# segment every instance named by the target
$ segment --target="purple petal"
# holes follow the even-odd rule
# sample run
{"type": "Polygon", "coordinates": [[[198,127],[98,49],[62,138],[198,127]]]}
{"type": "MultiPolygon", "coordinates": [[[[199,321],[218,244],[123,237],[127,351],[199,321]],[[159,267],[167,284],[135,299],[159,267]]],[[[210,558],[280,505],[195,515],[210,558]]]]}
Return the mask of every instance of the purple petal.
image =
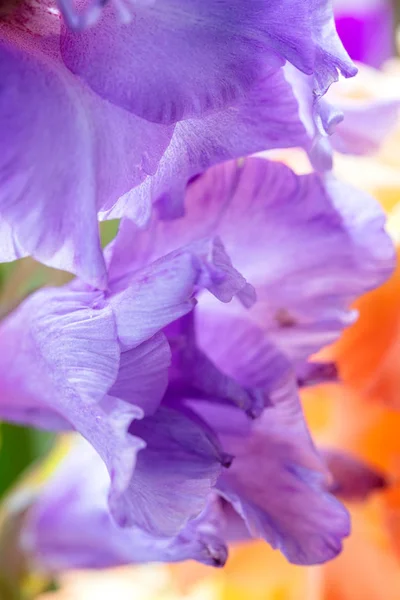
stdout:
{"type": "Polygon", "coordinates": [[[194,311],[178,320],[165,329],[166,334],[172,351],[172,365],[167,395],[169,401],[182,400],[189,398],[206,399],[211,398],[215,401],[224,403],[228,402],[239,407],[252,415],[258,414],[263,407],[263,399],[257,390],[247,389],[236,380],[223,373],[199,348],[196,331],[195,312],[194,311]]]}
{"type": "Polygon", "coordinates": [[[375,491],[385,488],[388,484],[387,480],[384,474],[356,457],[338,450],[324,449],[322,454],[332,475],[332,483],[330,487],[331,492],[341,499],[351,501],[365,501],[369,495],[375,491]]]}
{"type": "Polygon", "coordinates": [[[198,515],[205,507],[207,496],[219,475],[224,458],[216,442],[209,434],[207,429],[202,427],[179,412],[162,407],[152,416],[132,423],[129,433],[145,441],[146,448],[138,454],[135,470],[129,486],[122,497],[110,498],[110,507],[118,522],[126,526],[137,526],[152,535],[169,536],[176,535],[189,519],[198,515]]]}
{"type": "MultiPolygon", "coordinates": [[[[317,97],[325,94],[331,84],[339,79],[339,73],[347,78],[356,75],[357,70],[342,45],[336,32],[332,7],[332,2],[324,0],[311,0],[307,4],[312,25],[311,30],[315,47],[313,57],[313,70],[315,77],[314,91],[317,97]]],[[[311,71],[306,69],[305,64],[301,62],[290,61],[298,68],[305,73],[311,74],[311,71]]],[[[297,17],[294,12],[294,19],[297,17]]]]}
{"type": "MultiPolygon", "coordinates": [[[[297,365],[296,369],[280,351],[270,341],[263,330],[242,317],[228,313],[217,313],[206,310],[198,320],[197,337],[199,345],[213,361],[214,368],[218,372],[228,375],[229,379],[252,391],[253,403],[245,410],[249,416],[259,416],[260,410],[264,407],[279,406],[290,412],[298,410],[297,386],[315,385],[326,382],[337,381],[337,369],[334,363],[309,362],[297,365]]],[[[217,431],[221,432],[221,422],[230,423],[223,429],[226,434],[233,423],[238,421],[231,412],[224,416],[222,408],[218,406],[212,409],[203,402],[200,412],[203,419],[215,429],[218,422],[217,431]]],[[[187,398],[202,398],[199,394],[195,395],[187,394],[187,398]]],[[[197,400],[194,409],[199,412],[199,404],[197,400]]],[[[245,425],[243,432],[248,432],[245,425]]]]}
{"type": "Polygon", "coordinates": [[[118,373],[119,350],[113,317],[110,308],[103,305],[101,292],[91,292],[69,293],[63,290],[45,289],[34,294],[1,323],[0,342],[3,348],[1,357],[2,417],[24,423],[35,423],[36,410],[54,412],[62,422],[68,419],[68,403],[79,396],[84,404],[90,406],[101,400],[111,386],[118,373]]]}
{"type": "MultiPolygon", "coordinates": [[[[98,232],[96,207],[91,175],[87,165],[82,159],[82,153],[89,150],[88,127],[71,77],[64,79],[50,63],[36,54],[26,52],[15,43],[3,40],[0,45],[0,75],[3,85],[0,101],[1,156],[0,169],[0,215],[12,227],[17,246],[46,264],[80,274],[85,280],[105,286],[105,270],[98,232]]],[[[1,243],[0,250],[2,259],[10,259],[1,243]]]]}
{"type": "Polygon", "coordinates": [[[215,430],[225,451],[234,457],[230,467],[222,472],[216,487],[227,502],[232,504],[232,510],[224,510],[228,539],[247,540],[250,532],[252,537],[263,537],[275,548],[280,549],[291,562],[298,564],[316,564],[331,559],[341,551],[343,537],[349,534],[349,519],[346,510],[327,491],[330,481],[323,461],[314,448],[303,417],[296,387],[286,380],[278,381],[272,396],[273,407],[266,409],[259,419],[250,422],[240,410],[230,407],[217,405],[210,402],[189,401],[191,408],[215,430]]]}
{"type": "Polygon", "coordinates": [[[227,520],[221,504],[221,499],[214,494],[210,494],[207,501],[206,507],[198,517],[188,522],[186,526],[178,535],[174,544],[176,551],[180,550],[181,546],[185,547],[192,548],[192,557],[204,564],[216,567],[223,567],[228,557],[228,549],[224,538],[227,527],[227,520]]]}
{"type": "Polygon", "coordinates": [[[65,26],[61,46],[64,59],[71,70],[85,79],[96,92],[105,98],[151,121],[169,123],[224,107],[242,97],[259,77],[259,73],[279,67],[285,58],[307,74],[316,73],[316,92],[324,93],[332,81],[338,79],[338,69],[347,77],[356,73],[336,34],[330,4],[327,0],[276,0],[269,2],[254,0],[251,5],[240,0],[189,0],[157,0],[151,3],[134,2],[131,21],[122,24],[113,5],[106,5],[98,24],[83,31],[74,31],[65,26]],[[287,28],[289,22],[296,22],[296,28],[287,28]]]}
{"type": "Polygon", "coordinates": [[[393,130],[398,118],[400,104],[398,100],[370,101],[364,101],[356,100],[344,102],[343,98],[332,87],[326,98],[316,99],[313,90],[314,77],[305,75],[288,63],[284,68],[285,77],[290,84],[299,106],[299,115],[307,134],[308,142],[303,141],[301,145],[308,152],[309,158],[314,168],[319,171],[325,171],[332,170],[333,150],[347,154],[361,155],[376,152],[389,132],[393,130]]]}
{"type": "Polygon", "coordinates": [[[341,551],[343,538],[349,534],[349,518],[345,509],[326,491],[326,480],[322,463],[313,446],[301,415],[301,410],[293,413],[279,407],[266,409],[262,418],[254,422],[252,431],[247,437],[223,436],[222,441],[224,449],[235,456],[231,467],[222,474],[217,485],[221,493],[244,519],[253,537],[263,537],[275,548],[281,550],[290,562],[297,564],[318,564],[333,558],[341,551]]]}
{"type": "Polygon", "coordinates": [[[87,101],[87,110],[92,128],[92,142],[94,150],[92,154],[92,168],[95,174],[96,191],[96,207],[101,214],[110,210],[117,202],[121,198],[128,201],[132,218],[140,225],[147,220],[147,207],[137,195],[131,195],[134,189],[157,171],[159,162],[163,156],[169,144],[173,134],[174,128],[150,123],[102,100],[86,89],[80,92],[87,101]]]}
{"type": "MultiPolygon", "coordinates": [[[[233,268],[220,240],[201,240],[161,258],[138,271],[134,272],[135,260],[135,250],[132,257],[132,244],[131,231],[128,227],[117,238],[111,248],[110,271],[110,302],[115,314],[119,339],[124,346],[132,347],[147,339],[164,327],[192,310],[195,302],[194,294],[202,288],[209,289],[221,302],[229,302],[235,294],[245,293],[247,300],[253,289],[240,274],[233,268]]],[[[133,227],[134,233],[138,231],[133,227]]]]}
{"type": "Polygon", "coordinates": [[[221,498],[223,514],[226,525],[225,526],[227,540],[231,543],[240,543],[247,542],[252,539],[251,535],[244,520],[230,503],[221,498]]]}
{"type": "Polygon", "coordinates": [[[116,380],[109,392],[110,395],[139,407],[145,415],[151,414],[157,409],[167,387],[168,381],[168,368],[171,362],[171,352],[165,336],[160,332],[155,335],[132,350],[126,351],[121,354],[118,375],[116,380]]]}
{"type": "Polygon", "coordinates": [[[332,135],[337,126],[344,118],[342,111],[334,107],[324,98],[316,98],[313,90],[314,78],[306,75],[288,63],[284,68],[285,76],[287,80],[291,85],[299,107],[299,115],[307,133],[307,142],[303,144],[304,149],[307,151],[310,161],[315,170],[322,172],[332,170],[333,166],[333,154],[331,142],[328,136],[332,135]]]}
{"type": "MultiPolygon", "coordinates": [[[[367,195],[327,175],[322,177],[314,173],[302,176],[295,175],[286,165],[257,158],[249,158],[239,163],[231,162],[212,168],[189,185],[186,197],[186,213],[183,218],[168,222],[154,221],[147,230],[132,236],[132,228],[127,221],[121,225],[120,242],[124,247],[124,259],[114,265],[115,273],[124,271],[133,260],[140,264],[169,252],[180,246],[211,235],[219,235],[235,266],[257,290],[257,302],[248,312],[234,302],[223,309],[209,295],[200,298],[198,310],[198,327],[201,332],[203,319],[222,319],[229,314],[257,324],[267,335],[269,343],[300,364],[323,346],[335,340],[342,329],[354,321],[355,313],[349,310],[352,301],[360,295],[382,283],[390,274],[394,265],[394,246],[384,229],[385,217],[379,205],[367,195]]],[[[202,348],[215,361],[204,344],[202,348]]]]}
{"type": "MultiPolygon", "coordinates": [[[[239,382],[221,371],[199,348],[196,341],[194,317],[193,312],[174,323],[165,330],[171,347],[173,357],[166,400],[171,404],[178,403],[187,398],[212,398],[213,402],[231,403],[253,416],[259,414],[264,407],[264,396],[256,390],[249,389],[240,385],[239,382]]],[[[217,332],[216,336],[219,340],[219,331],[223,336],[223,331],[214,327],[212,331],[217,332]]]]}
{"type": "MultiPolygon", "coordinates": [[[[136,221],[135,205],[150,205],[155,201],[165,217],[178,216],[182,215],[184,193],[188,182],[191,178],[217,163],[257,152],[279,147],[308,147],[309,141],[303,121],[299,118],[298,107],[299,97],[295,97],[290,84],[286,81],[283,70],[265,76],[252,88],[247,96],[237,104],[198,119],[190,119],[182,121],[177,124],[170,144],[163,157],[155,174],[150,176],[127,197],[121,199],[112,211],[108,214],[107,218],[118,218],[126,215],[136,221]]],[[[311,90],[306,91],[312,96],[311,90]]]]}
{"type": "MultiPolygon", "coordinates": [[[[3,37],[0,47],[0,74],[3,86],[0,96],[0,126],[2,133],[0,144],[0,215],[9,231],[6,238],[1,237],[0,260],[12,260],[28,254],[48,265],[70,271],[96,287],[106,288],[106,273],[98,234],[97,211],[109,210],[118,199],[154,172],[171,138],[173,129],[151,124],[103,101],[70,73],[57,54],[56,43],[60,20],[42,4],[23,10],[23,3],[16,15],[23,28],[1,22],[0,27],[3,37]]],[[[143,207],[136,205],[130,208],[140,222],[143,207]]]]}
{"type": "MultiPolygon", "coordinates": [[[[294,360],[304,360],[324,345],[333,341],[343,327],[350,323],[354,317],[348,310],[351,301],[366,291],[377,286],[389,276],[394,266],[393,244],[384,229],[385,218],[378,204],[370,197],[329,177],[322,178],[314,174],[297,177],[285,165],[249,158],[242,168],[232,164],[212,170],[189,187],[187,198],[188,215],[178,223],[163,226],[164,238],[170,242],[180,236],[186,243],[196,228],[204,234],[208,228],[218,232],[236,266],[256,288],[258,301],[250,311],[251,318],[267,331],[269,340],[294,360]]],[[[200,303],[200,311],[214,310],[215,302],[207,298],[207,306],[200,303]]]]}
{"type": "MultiPolygon", "coordinates": [[[[132,420],[144,416],[140,408],[107,395],[118,374],[120,351],[114,319],[111,309],[104,301],[101,292],[72,292],[68,290],[46,289],[36,293],[29,298],[13,313],[3,321],[0,330],[0,343],[3,349],[0,362],[1,399],[0,412],[2,418],[14,422],[52,429],[74,429],[80,432],[93,446],[107,465],[113,482],[113,494],[122,493],[129,481],[135,462],[136,453],[144,443],[127,432],[132,420]]],[[[152,363],[148,360],[144,365],[152,367],[152,363]]],[[[156,379],[154,388],[160,388],[156,379]]],[[[166,364],[160,366],[167,372],[166,364]]],[[[136,351],[141,355],[141,348],[136,351]]],[[[152,400],[155,393],[152,389],[152,400]]]]}
{"type": "Polygon", "coordinates": [[[12,226],[11,226],[4,220],[0,219],[0,251],[1,261],[4,263],[13,261],[28,256],[28,252],[23,249],[19,244],[15,237],[12,226]]]}
{"type": "Polygon", "coordinates": [[[271,342],[262,328],[251,322],[242,311],[214,311],[215,306],[204,302],[199,305],[197,311],[197,325],[196,332],[199,346],[222,372],[229,376],[246,388],[250,388],[263,390],[266,395],[265,402],[276,387],[278,382],[292,378],[294,383],[294,370],[287,359],[271,342]]]}
{"type": "Polygon", "coordinates": [[[338,125],[331,139],[332,145],[336,151],[347,154],[351,154],[362,155],[378,151],[386,136],[395,128],[398,118],[400,106],[400,100],[387,100],[364,103],[358,102],[353,104],[342,105],[342,109],[344,114],[344,121],[338,125]]]}
{"type": "Polygon", "coordinates": [[[206,6],[198,0],[190,0],[189,4],[180,0],[157,1],[150,4],[135,3],[132,11],[133,19],[122,26],[111,3],[107,6],[95,27],[76,32],[64,26],[61,48],[65,62],[72,71],[84,78],[99,95],[148,120],[161,123],[171,123],[215,109],[221,108],[240,97],[254,82],[263,68],[276,69],[284,62],[268,49],[262,38],[263,34],[259,19],[261,3],[257,1],[252,9],[237,0],[233,3],[208,1],[206,6]]]}

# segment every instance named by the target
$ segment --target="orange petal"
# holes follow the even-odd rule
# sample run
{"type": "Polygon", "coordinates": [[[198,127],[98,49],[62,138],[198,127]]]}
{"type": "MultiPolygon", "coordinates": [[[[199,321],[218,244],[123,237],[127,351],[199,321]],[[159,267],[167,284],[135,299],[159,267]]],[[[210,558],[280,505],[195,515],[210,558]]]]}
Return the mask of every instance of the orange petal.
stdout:
{"type": "Polygon", "coordinates": [[[333,354],[337,361],[341,377],[345,383],[366,394],[373,395],[395,406],[400,406],[400,379],[399,372],[400,354],[398,350],[400,343],[400,264],[398,264],[394,274],[386,284],[362,297],[355,305],[360,314],[358,321],[343,333],[342,337],[333,348],[333,354]]]}

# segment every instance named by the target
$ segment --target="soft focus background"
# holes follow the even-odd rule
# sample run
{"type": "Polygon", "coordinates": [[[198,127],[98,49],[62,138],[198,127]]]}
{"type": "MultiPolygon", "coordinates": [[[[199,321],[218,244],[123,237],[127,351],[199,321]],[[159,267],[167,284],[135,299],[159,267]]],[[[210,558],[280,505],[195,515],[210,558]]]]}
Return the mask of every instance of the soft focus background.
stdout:
{"type": "MultiPolygon", "coordinates": [[[[338,362],[342,383],[309,390],[302,395],[307,416],[317,441],[330,446],[349,450],[385,472],[390,485],[387,490],[375,493],[366,503],[349,503],[353,518],[353,535],[346,543],[343,555],[325,567],[301,568],[288,565],[283,557],[267,548],[265,544],[253,543],[234,548],[226,568],[220,571],[192,564],[169,566],[149,566],[92,573],[66,573],[57,581],[50,581],[26,566],[14,544],[19,518],[35,489],[54,467],[63,452],[63,445],[54,435],[0,423],[0,495],[1,507],[0,554],[0,600],[21,600],[38,597],[42,600],[100,600],[107,599],[169,600],[181,598],[196,600],[400,600],[400,268],[390,281],[382,288],[361,299],[359,303],[360,319],[327,354],[338,362]],[[11,580],[21,582],[18,586],[9,585],[11,580]]],[[[400,99],[400,65],[394,57],[396,53],[396,26],[400,21],[400,0],[394,3],[384,0],[335,0],[338,31],[352,58],[370,65],[369,69],[362,69],[356,81],[343,86],[343,96],[361,99],[400,99]]],[[[378,198],[388,213],[390,229],[400,244],[400,125],[389,135],[379,153],[372,157],[336,157],[335,166],[338,176],[364,188],[378,198]]],[[[44,285],[58,285],[65,282],[69,276],[35,263],[31,258],[0,266],[0,316],[4,316],[33,290],[44,285]]],[[[113,222],[101,226],[104,244],[114,237],[117,224],[113,222]]],[[[296,170],[303,170],[301,159],[294,152],[282,157],[296,170]]]]}

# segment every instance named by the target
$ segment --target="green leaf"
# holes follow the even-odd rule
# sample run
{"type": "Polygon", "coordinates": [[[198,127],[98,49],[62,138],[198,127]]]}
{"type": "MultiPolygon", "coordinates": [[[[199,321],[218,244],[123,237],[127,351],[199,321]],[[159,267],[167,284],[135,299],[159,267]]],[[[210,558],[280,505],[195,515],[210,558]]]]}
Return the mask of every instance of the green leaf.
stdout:
{"type": "Polygon", "coordinates": [[[35,461],[41,458],[47,454],[54,443],[55,435],[48,432],[39,431],[6,423],[1,423],[0,428],[1,441],[0,454],[0,500],[17,480],[22,473],[35,461]]]}
{"type": "Polygon", "coordinates": [[[120,220],[111,220],[109,221],[105,221],[100,223],[100,233],[102,246],[103,248],[114,239],[118,231],[120,220]]]}

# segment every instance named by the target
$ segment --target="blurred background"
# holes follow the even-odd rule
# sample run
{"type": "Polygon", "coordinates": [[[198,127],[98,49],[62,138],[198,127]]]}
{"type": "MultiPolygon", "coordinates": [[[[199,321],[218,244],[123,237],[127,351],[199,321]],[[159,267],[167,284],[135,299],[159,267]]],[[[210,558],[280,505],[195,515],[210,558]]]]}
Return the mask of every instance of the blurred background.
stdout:
{"type": "MultiPolygon", "coordinates": [[[[328,349],[326,355],[337,361],[342,379],[341,384],[321,386],[303,393],[303,400],[308,420],[316,439],[322,443],[351,451],[385,473],[389,481],[388,489],[377,492],[365,501],[349,502],[353,520],[353,536],[347,541],[343,555],[325,567],[303,568],[293,567],[264,544],[253,543],[233,548],[226,568],[220,571],[194,564],[132,567],[100,572],[66,573],[55,580],[34,572],[23,560],[15,543],[18,521],[31,494],[53,469],[62,453],[55,435],[4,423],[0,423],[0,600],[27,600],[34,597],[43,600],[107,600],[113,595],[117,599],[164,600],[183,598],[195,600],[400,600],[400,351],[400,273],[396,272],[385,286],[361,299],[357,306],[360,311],[360,321],[348,330],[334,348],[328,349]]],[[[397,61],[396,29],[400,21],[400,0],[334,0],[338,32],[353,59],[368,65],[349,88],[343,88],[343,96],[371,100],[400,98],[400,66],[397,61]]],[[[389,217],[389,225],[396,240],[400,240],[400,129],[397,125],[389,134],[380,151],[371,157],[337,157],[335,165],[339,176],[368,190],[381,202],[389,217]]],[[[0,317],[4,316],[32,291],[44,285],[60,285],[68,280],[67,274],[47,268],[28,258],[15,263],[0,265],[0,317]]],[[[102,224],[103,243],[108,243],[116,233],[117,222],[102,224]]],[[[287,161],[296,169],[296,158],[288,154],[287,161]]]]}

